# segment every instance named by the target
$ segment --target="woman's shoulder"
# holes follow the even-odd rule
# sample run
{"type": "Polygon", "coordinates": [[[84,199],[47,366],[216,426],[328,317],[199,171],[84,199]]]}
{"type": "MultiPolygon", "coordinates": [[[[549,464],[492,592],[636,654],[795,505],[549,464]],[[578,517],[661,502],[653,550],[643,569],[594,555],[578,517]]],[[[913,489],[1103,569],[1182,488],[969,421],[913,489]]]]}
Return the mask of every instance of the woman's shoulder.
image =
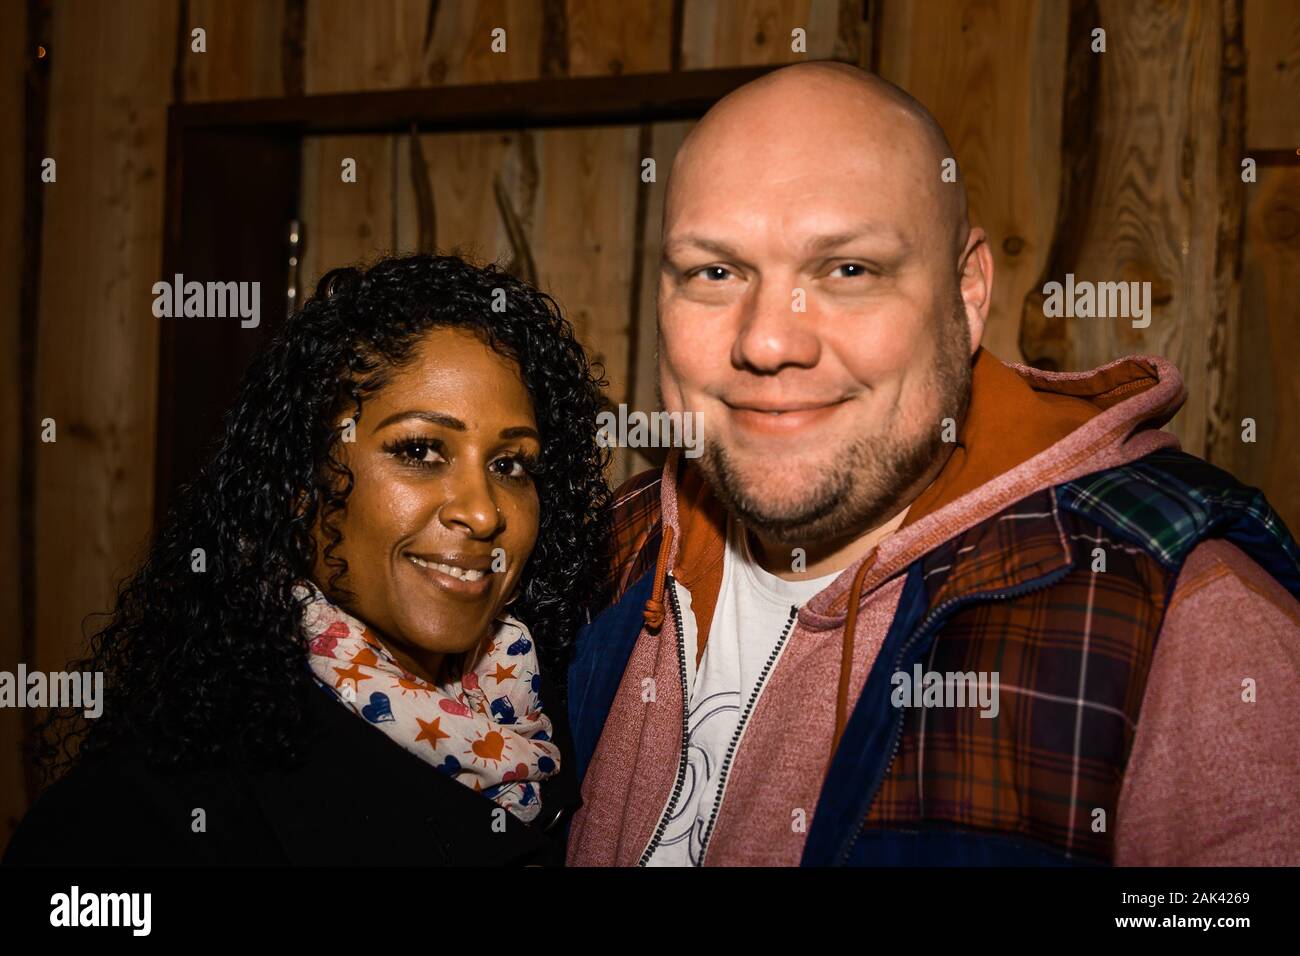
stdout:
{"type": "Polygon", "coordinates": [[[269,765],[248,764],[175,772],[150,765],[139,748],[117,746],[81,759],[35,801],[10,842],[5,865],[196,865],[223,864],[384,865],[388,864],[467,865],[556,864],[563,860],[563,826],[544,832],[494,812],[495,804],[439,772],[320,692],[309,697],[298,758],[269,765]]]}
{"type": "MultiPolygon", "coordinates": [[[[220,767],[172,771],[152,764],[139,747],[121,744],[81,758],[60,778],[48,786],[34,802],[13,836],[3,859],[6,864],[120,865],[209,863],[258,860],[247,858],[249,849],[273,848],[255,837],[265,829],[256,811],[234,783],[231,772],[220,767]],[[227,831],[217,838],[214,827],[227,831]]],[[[275,854],[260,853],[264,862],[274,862],[275,854]]]]}
{"type": "MultiPolygon", "coordinates": [[[[82,759],[37,799],[15,834],[3,861],[8,864],[148,864],[229,863],[482,865],[561,861],[563,856],[562,825],[545,832],[493,812],[497,806],[390,740],[320,691],[309,696],[300,751],[295,760],[269,765],[243,765],[171,772],[151,765],[140,748],[118,746],[82,759]],[[339,841],[340,829],[354,835],[339,841]]],[[[557,780],[550,796],[553,806],[566,799],[557,780]]]]}

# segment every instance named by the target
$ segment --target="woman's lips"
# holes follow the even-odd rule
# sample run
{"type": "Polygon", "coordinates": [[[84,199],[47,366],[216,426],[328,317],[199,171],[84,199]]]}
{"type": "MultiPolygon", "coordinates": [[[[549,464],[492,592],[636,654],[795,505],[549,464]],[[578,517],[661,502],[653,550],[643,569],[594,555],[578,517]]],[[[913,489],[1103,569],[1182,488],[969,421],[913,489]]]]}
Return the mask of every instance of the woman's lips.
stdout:
{"type": "Polygon", "coordinates": [[[412,568],[430,582],[449,594],[460,598],[475,599],[485,596],[491,586],[493,573],[489,570],[478,570],[461,568],[453,565],[429,561],[407,553],[405,557],[412,568]]]}
{"type": "Polygon", "coordinates": [[[822,422],[834,414],[845,402],[841,400],[818,405],[804,405],[792,407],[728,405],[733,422],[739,427],[747,431],[763,434],[787,436],[822,422]]]}

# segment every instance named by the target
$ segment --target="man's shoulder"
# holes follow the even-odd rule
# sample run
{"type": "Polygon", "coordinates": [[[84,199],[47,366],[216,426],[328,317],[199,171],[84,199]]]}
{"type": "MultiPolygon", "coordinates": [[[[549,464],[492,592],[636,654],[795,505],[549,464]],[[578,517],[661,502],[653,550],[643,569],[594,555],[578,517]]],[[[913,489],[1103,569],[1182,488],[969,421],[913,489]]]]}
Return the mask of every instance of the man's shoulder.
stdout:
{"type": "Polygon", "coordinates": [[[1300,549],[1283,521],[1260,490],[1242,483],[1229,473],[1188,453],[1164,449],[1131,462],[1070,480],[1055,489],[1058,502],[1066,510],[1082,516],[1139,546],[1168,569],[1178,570],[1202,542],[1220,538],[1232,542],[1291,593],[1300,595],[1300,549]]]}
{"type": "Polygon", "coordinates": [[[1300,860],[1300,812],[1293,797],[1300,785],[1300,766],[1295,762],[1293,729],[1300,720],[1300,698],[1290,691],[1300,679],[1300,602],[1235,544],[1217,537],[1197,544],[1182,568],[1161,627],[1118,807],[1115,860],[1119,865],[1296,865],[1300,860]]]}
{"type": "Polygon", "coordinates": [[[1214,538],[1203,541],[1195,547],[1182,567],[1169,604],[1167,623],[1173,630],[1184,631],[1192,624],[1212,634],[1214,639],[1237,642],[1242,635],[1255,636],[1266,634],[1300,634],[1300,601],[1241,548],[1226,539],[1214,538]]]}

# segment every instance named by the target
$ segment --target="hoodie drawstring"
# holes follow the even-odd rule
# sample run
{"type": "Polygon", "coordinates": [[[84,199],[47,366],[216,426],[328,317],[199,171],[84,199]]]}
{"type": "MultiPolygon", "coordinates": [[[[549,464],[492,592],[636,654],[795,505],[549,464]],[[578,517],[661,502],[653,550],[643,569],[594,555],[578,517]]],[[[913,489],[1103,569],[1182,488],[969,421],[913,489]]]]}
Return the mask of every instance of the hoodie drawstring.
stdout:
{"type": "Polygon", "coordinates": [[[849,692],[857,618],[862,589],[867,572],[875,562],[868,559],[855,575],[849,594],[849,599],[842,643],[842,650],[836,702],[834,731],[827,766],[828,773],[847,722],[849,692]]]}
{"type": "Polygon", "coordinates": [[[666,577],[666,567],[673,538],[673,528],[664,525],[662,539],[656,562],[652,594],[644,606],[643,616],[647,627],[652,631],[658,630],[662,625],[664,613],[663,594],[666,577]]]}

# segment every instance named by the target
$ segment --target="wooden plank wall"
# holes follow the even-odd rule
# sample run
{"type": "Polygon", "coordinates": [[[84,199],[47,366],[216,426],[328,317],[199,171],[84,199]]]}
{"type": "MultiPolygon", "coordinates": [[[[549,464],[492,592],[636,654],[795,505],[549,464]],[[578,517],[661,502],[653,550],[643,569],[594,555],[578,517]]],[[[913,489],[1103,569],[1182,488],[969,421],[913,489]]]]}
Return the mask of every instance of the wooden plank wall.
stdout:
{"type": "Polygon", "coordinates": [[[1241,268],[1242,314],[1236,352],[1239,357],[1237,400],[1229,422],[1232,456],[1223,463],[1243,480],[1264,488],[1294,533],[1300,534],[1300,377],[1297,373],[1297,357],[1300,353],[1300,5],[1290,0],[1247,0],[1245,5],[1246,91],[1245,155],[1257,159],[1258,182],[1242,186],[1246,194],[1241,268]],[[1241,419],[1254,418],[1258,431],[1255,444],[1239,441],[1241,419]]]}
{"type": "Polygon", "coordinates": [[[55,671],[80,652],[86,616],[109,607],[119,579],[131,569],[147,536],[152,516],[154,427],[158,325],[152,314],[152,286],[160,274],[166,106],[171,97],[178,8],[168,0],[78,0],[54,5],[46,153],[57,160],[57,181],[45,190],[39,334],[35,374],[36,416],[56,422],[57,441],[35,444],[35,657],[28,666],[55,671]]]}
{"type": "Polygon", "coordinates": [[[186,38],[182,48],[183,100],[194,102],[282,96],[296,91],[286,88],[285,75],[286,59],[284,46],[286,28],[293,29],[295,4],[262,0],[187,0],[186,38]],[[206,52],[199,54],[192,51],[188,42],[190,31],[200,26],[206,33],[206,52]]]}
{"type": "MultiPolygon", "coordinates": [[[[24,577],[21,554],[23,436],[30,434],[34,424],[24,420],[23,398],[24,366],[20,270],[24,252],[24,195],[33,188],[24,168],[25,90],[28,70],[37,70],[36,51],[28,46],[27,3],[6,3],[4,9],[6,28],[0,36],[0,142],[11,146],[0,150],[0,261],[8,270],[0,289],[0,373],[0,505],[0,615],[7,624],[0,629],[0,670],[24,659],[23,646],[27,625],[22,592],[24,577]]],[[[25,724],[23,711],[0,707],[0,782],[0,847],[4,846],[26,807],[21,747],[25,724]]]]}
{"type": "MultiPolygon", "coordinates": [[[[1265,488],[1294,528],[1300,526],[1300,386],[1290,367],[1300,339],[1300,168],[1293,157],[1300,140],[1300,11],[1291,0],[1212,0],[1134,4],[1111,0],[651,0],[634,6],[598,0],[397,0],[360,5],[343,0],[60,0],[49,25],[49,118],[37,152],[59,158],[59,183],[45,187],[38,318],[29,384],[36,418],[56,418],[59,442],[15,449],[13,434],[34,435],[33,421],[0,431],[0,611],[18,613],[20,481],[11,462],[20,457],[34,474],[34,591],[24,639],[0,638],[1,667],[23,652],[34,667],[56,668],[78,649],[86,615],[106,609],[146,536],[151,506],[158,331],[148,291],[160,275],[165,107],[173,98],[207,100],[788,62],[790,29],[807,30],[808,56],[875,65],[929,105],[948,130],[971,195],[974,216],[990,233],[999,276],[988,343],[1001,357],[1079,369],[1137,350],[1164,353],[1181,365],[1189,387],[1189,405],[1172,426],[1185,443],[1265,488]],[[1071,270],[1079,279],[1152,281],[1158,303],[1150,328],[1043,320],[1040,285],[1071,270]],[[1258,183],[1242,184],[1236,172],[1241,151],[1260,156],[1258,183]],[[1235,423],[1248,414],[1258,422],[1258,443],[1234,441],[1235,423]],[[207,30],[207,53],[189,51],[189,29],[207,30]],[[490,30],[507,30],[507,53],[490,52],[490,30]],[[1107,53],[1090,53],[1090,31],[1107,31],[1107,53]]],[[[312,138],[303,154],[304,281],[311,283],[325,268],[394,251],[457,249],[528,272],[560,301],[591,351],[607,362],[612,398],[649,411],[655,404],[655,287],[665,177],[689,122],[620,128],[312,138]],[[357,159],[358,182],[340,181],[342,158],[357,159]],[[657,182],[641,183],[640,160],[656,159],[657,182]]],[[[23,136],[24,0],[6,0],[0,96],[0,142],[23,136]]],[[[13,423],[20,417],[23,344],[7,324],[1,333],[0,411],[13,423]]],[[[0,252],[22,241],[17,184],[40,174],[0,175],[0,252]]],[[[26,798],[18,781],[0,788],[4,841],[26,798]]],[[[0,712],[0,774],[15,766],[17,723],[0,712]]],[[[13,314],[17,255],[6,255],[0,291],[13,314]]],[[[639,452],[616,460],[614,480],[653,461],[639,452]]]]}
{"type": "MultiPolygon", "coordinates": [[[[1205,449],[1211,357],[1207,352],[1209,323],[1215,300],[1214,280],[1219,192],[1218,146],[1222,7],[1216,4],[1141,4],[1100,2],[1096,24],[1106,30],[1107,50],[1096,57],[1095,113],[1092,117],[1068,116],[1066,122],[1088,122],[1094,175],[1086,213],[1066,223],[1074,242],[1073,254],[1053,262],[1050,278],[1062,281],[1068,271],[1081,281],[1151,281],[1153,306],[1150,327],[1137,330],[1125,321],[1058,318],[1057,361],[1065,369],[1091,367],[1124,354],[1151,353],[1166,356],[1181,369],[1188,388],[1188,402],[1171,426],[1189,452],[1201,455],[1205,449]]],[[[1074,29],[1087,33],[1087,23],[1080,17],[1074,29]]]]}

